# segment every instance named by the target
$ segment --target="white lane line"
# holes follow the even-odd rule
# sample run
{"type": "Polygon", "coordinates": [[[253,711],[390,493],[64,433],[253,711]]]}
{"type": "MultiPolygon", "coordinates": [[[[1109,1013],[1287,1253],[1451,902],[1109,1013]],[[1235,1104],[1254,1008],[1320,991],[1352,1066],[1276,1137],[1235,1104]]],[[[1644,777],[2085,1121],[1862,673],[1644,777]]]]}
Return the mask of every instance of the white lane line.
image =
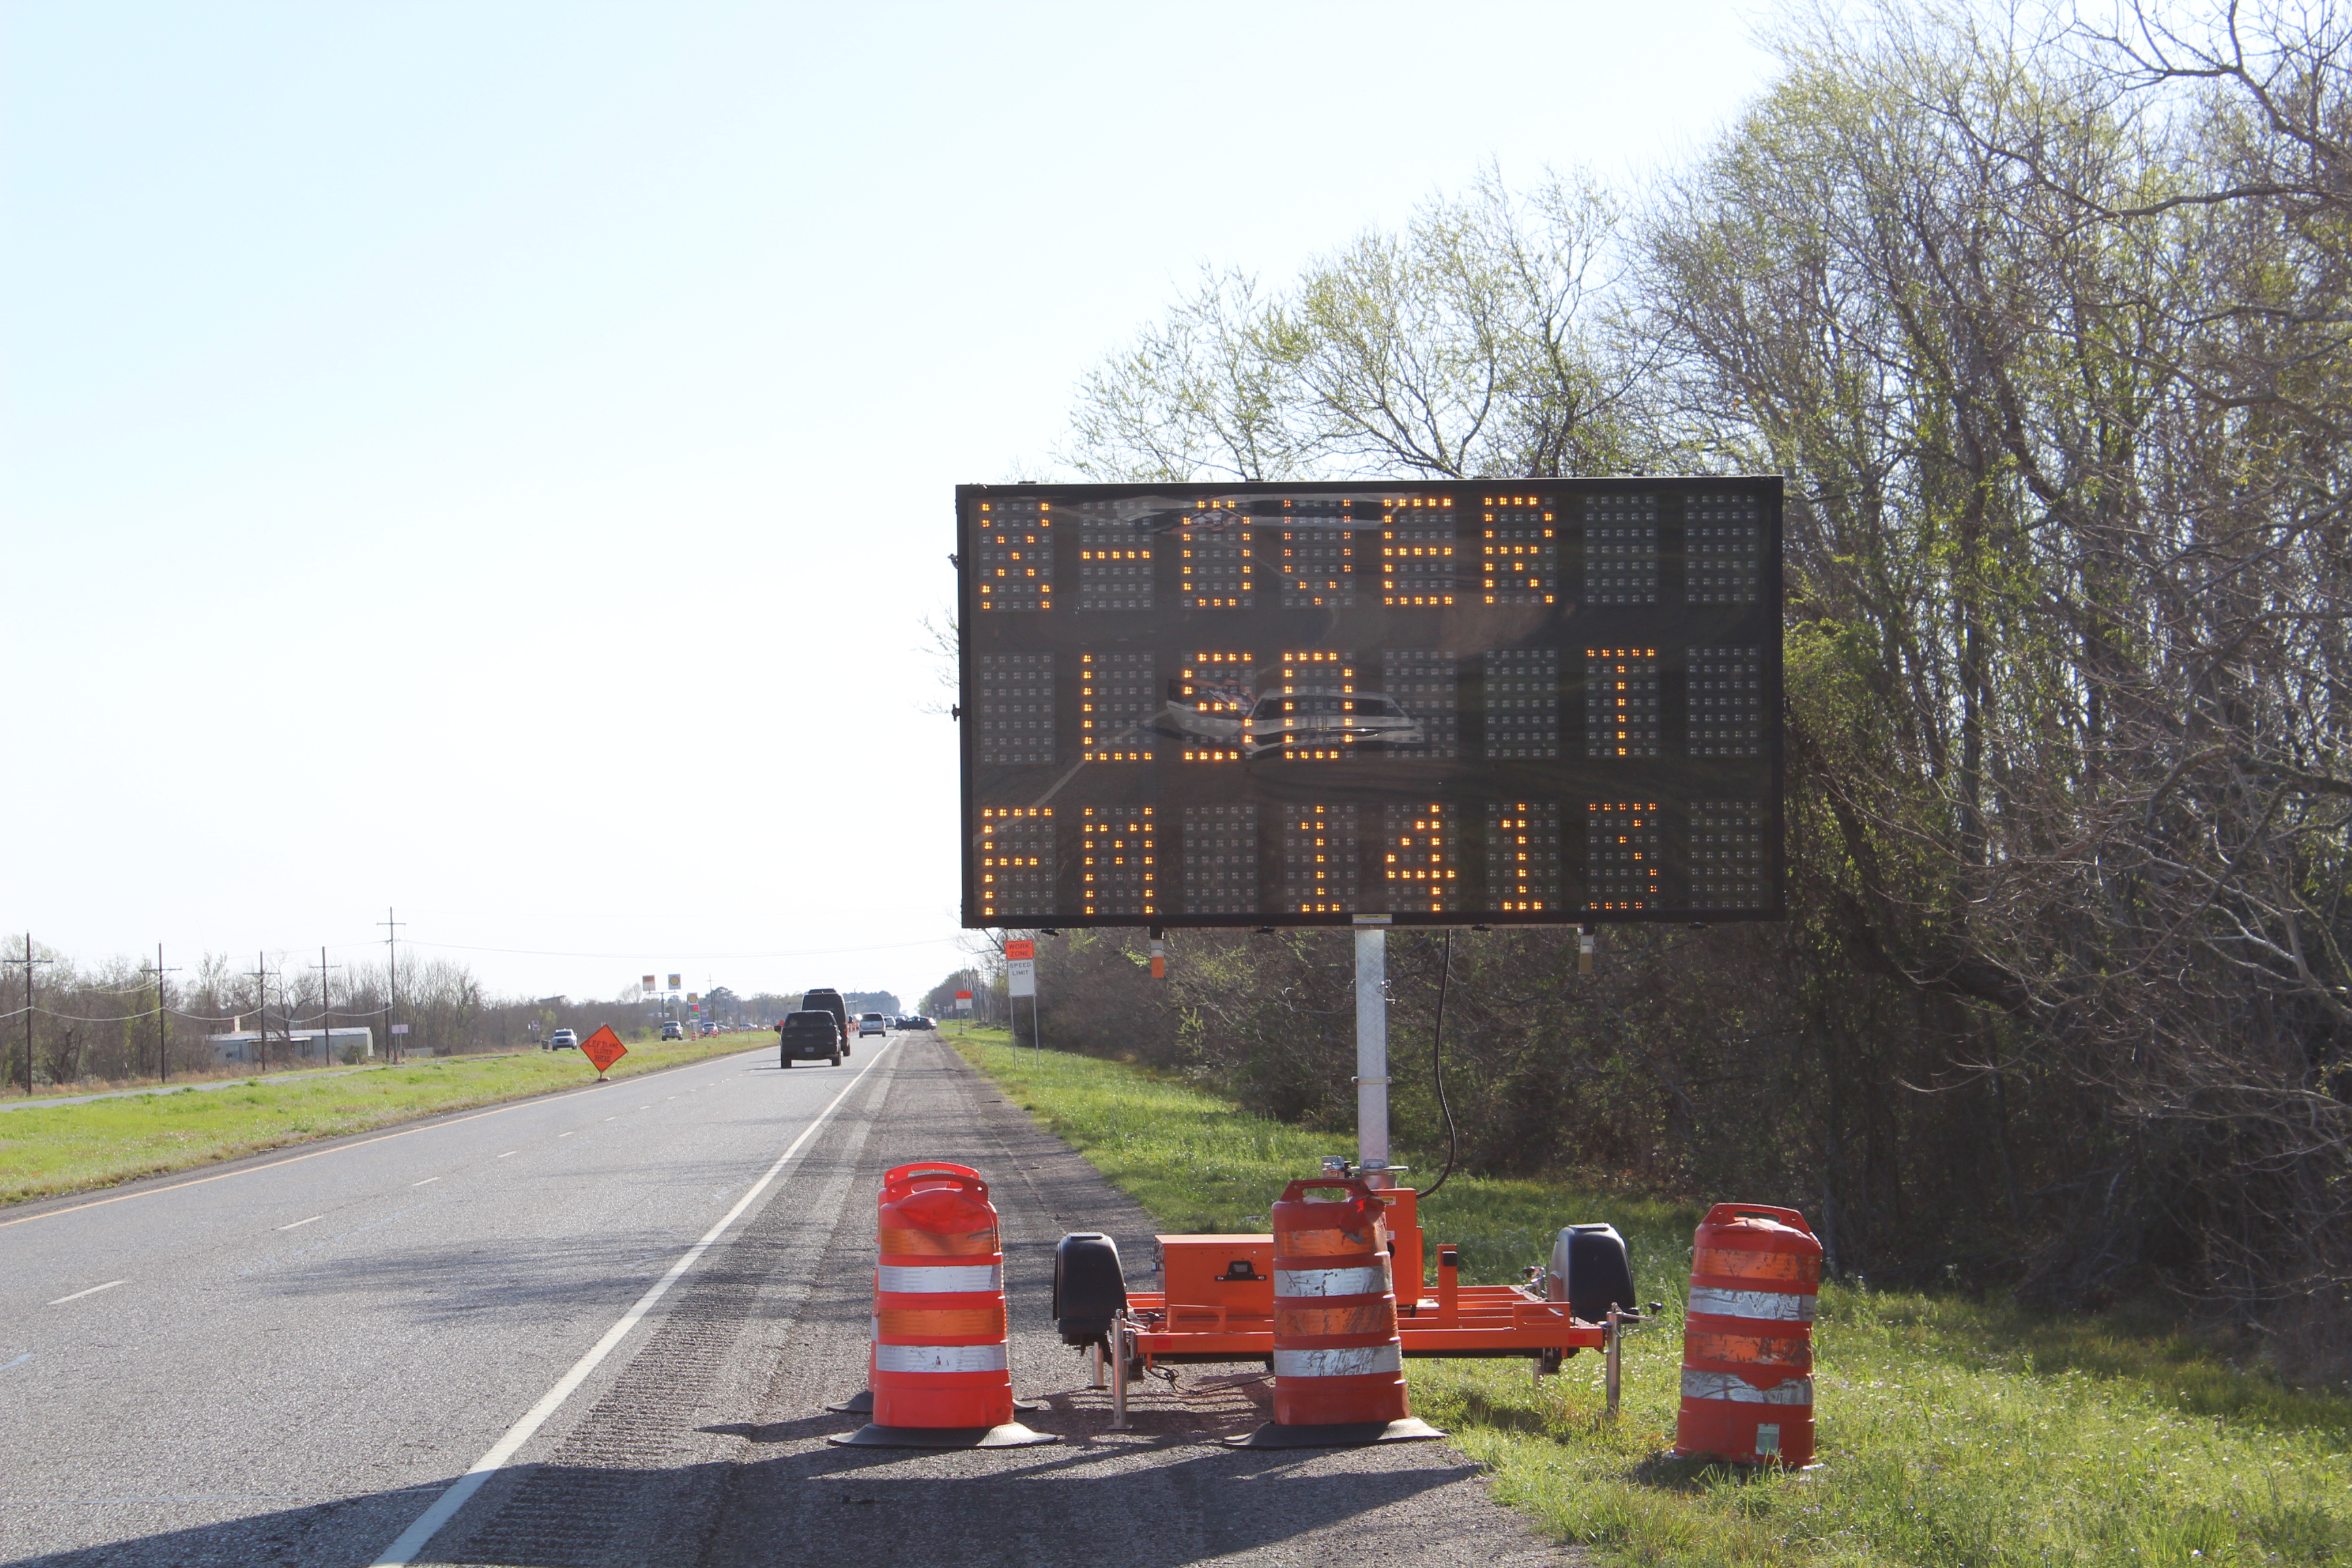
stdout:
{"type": "Polygon", "coordinates": [[[736,1204],[656,1281],[566,1373],[412,1525],[375,1560],[370,1568],[406,1568],[480,1487],[521,1448],[671,1288],[694,1265],[773,1182],[886,1053],[877,1053],[828,1103],[736,1204]]]}
{"type": "Polygon", "coordinates": [[[497,1159],[501,1159],[511,1157],[520,1151],[509,1151],[496,1156],[497,1159]]]}
{"type": "Polygon", "coordinates": [[[314,1215],[308,1218],[273,1228],[281,1231],[287,1231],[314,1223],[323,1218],[323,1215],[314,1215]]]}
{"type": "Polygon", "coordinates": [[[412,1184],[412,1187],[420,1186],[439,1181],[441,1177],[436,1176],[424,1179],[412,1184]]]}
{"type": "Polygon", "coordinates": [[[617,1119],[617,1116],[609,1116],[603,1120],[605,1123],[617,1119]]]}
{"type": "Polygon", "coordinates": [[[0,1372],[9,1371],[33,1359],[35,1352],[28,1351],[20,1354],[5,1363],[0,1363],[0,1372]]]}
{"type": "Polygon", "coordinates": [[[127,1282],[122,1279],[89,1288],[48,1302],[50,1306],[61,1305],[110,1289],[127,1282]]]}
{"type": "Polygon", "coordinates": [[[565,1138],[573,1135],[573,1131],[566,1131],[558,1134],[558,1138],[565,1138]]]}
{"type": "Polygon", "coordinates": [[[360,1140],[239,1169],[44,1211],[0,1221],[0,1228],[53,1218],[95,1207],[156,1195],[196,1185],[257,1173],[379,1142],[440,1130],[475,1120],[543,1105],[551,1096],[535,1095],[467,1115],[360,1140]]]}

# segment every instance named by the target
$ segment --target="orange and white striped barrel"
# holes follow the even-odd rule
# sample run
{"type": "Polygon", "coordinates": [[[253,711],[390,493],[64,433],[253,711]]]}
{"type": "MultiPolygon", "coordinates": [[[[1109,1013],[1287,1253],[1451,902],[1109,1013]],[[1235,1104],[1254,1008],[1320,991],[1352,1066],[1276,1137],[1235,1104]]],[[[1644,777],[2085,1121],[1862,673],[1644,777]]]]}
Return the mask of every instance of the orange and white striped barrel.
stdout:
{"type": "Polygon", "coordinates": [[[878,1249],[870,1379],[874,1425],[883,1427],[991,1428],[1013,1420],[1014,1410],[1008,1361],[1008,1326],[998,1220],[984,1181],[969,1167],[929,1162],[887,1171],[878,1202],[878,1249]]]}
{"type": "Polygon", "coordinates": [[[1383,1203],[1366,1184],[1351,1178],[1328,1177],[1291,1182],[1272,1209],[1274,1294],[1274,1412],[1279,1426],[1309,1426],[1393,1422],[1409,1415],[1383,1203]],[[1306,1193],[1316,1188],[1339,1188],[1339,1200],[1308,1201],[1306,1193]]]}
{"type": "Polygon", "coordinates": [[[1767,1205],[1727,1204],[1714,1205],[1696,1230],[1685,1335],[1675,1454],[1797,1467],[1811,1462],[1814,1451],[1811,1324],[1814,1321],[1823,1248],[1798,1211],[1767,1205]]]}

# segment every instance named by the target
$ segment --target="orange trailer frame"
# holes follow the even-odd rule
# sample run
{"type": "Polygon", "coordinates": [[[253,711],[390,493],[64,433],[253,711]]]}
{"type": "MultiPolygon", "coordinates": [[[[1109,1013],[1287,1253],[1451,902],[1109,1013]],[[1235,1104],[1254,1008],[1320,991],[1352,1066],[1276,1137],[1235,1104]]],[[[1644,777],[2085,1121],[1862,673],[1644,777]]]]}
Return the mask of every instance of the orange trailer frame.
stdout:
{"type": "MultiPolygon", "coordinates": [[[[1566,1302],[1549,1300],[1526,1286],[1460,1284],[1456,1248],[1439,1245],[1434,1291],[1423,1285],[1424,1242],[1412,1188],[1381,1189],[1391,1211],[1391,1254],[1399,1291],[1399,1331],[1407,1357],[1524,1357],[1536,1360],[1538,1371],[1551,1370],[1557,1355],[1607,1346],[1608,1328],[1574,1319],[1566,1302]]],[[[1145,1365],[1269,1360],[1273,1353],[1272,1234],[1159,1235],[1163,1290],[1128,1292],[1130,1342],[1145,1365]]]]}

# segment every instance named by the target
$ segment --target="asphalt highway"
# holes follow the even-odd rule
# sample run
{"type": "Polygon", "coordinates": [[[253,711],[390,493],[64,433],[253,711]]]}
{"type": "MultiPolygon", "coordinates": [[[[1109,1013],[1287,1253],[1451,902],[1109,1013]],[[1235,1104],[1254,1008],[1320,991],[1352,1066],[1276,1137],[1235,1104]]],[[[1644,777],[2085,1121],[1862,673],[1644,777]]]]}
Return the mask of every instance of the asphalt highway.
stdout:
{"type": "Polygon", "coordinates": [[[1267,1455],[1213,1446],[1264,1417],[1266,1391],[1248,1368],[1190,1369],[1181,1387],[1138,1393],[1134,1433],[1107,1433],[1108,1403],[1046,1322],[1053,1242],[1068,1228],[1110,1229],[1139,1287],[1149,1287],[1149,1221],[934,1039],[866,1040],[843,1067],[777,1068],[772,1048],[95,1194],[0,1212],[0,1561],[53,1565],[464,1564],[605,1565],[1233,1563],[1553,1564],[1562,1559],[1489,1500],[1469,1462],[1443,1445],[1267,1455]],[[989,1175],[1005,1223],[1016,1385],[1049,1407],[1024,1419],[1064,1438],[1055,1447],[948,1455],[828,1448],[824,1436],[858,1425],[821,1408],[862,1385],[871,1280],[873,1198],[882,1169],[914,1157],[961,1160],[989,1175]]]}

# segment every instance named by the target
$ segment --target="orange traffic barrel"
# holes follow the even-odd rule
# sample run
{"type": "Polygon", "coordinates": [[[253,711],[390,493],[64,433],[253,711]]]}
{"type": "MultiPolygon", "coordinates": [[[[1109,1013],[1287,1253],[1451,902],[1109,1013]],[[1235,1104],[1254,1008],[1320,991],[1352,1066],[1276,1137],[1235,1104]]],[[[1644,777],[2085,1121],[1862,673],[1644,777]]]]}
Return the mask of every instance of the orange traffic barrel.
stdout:
{"type": "Polygon", "coordinates": [[[1799,1212],[1765,1205],[1715,1205],[1696,1229],[1675,1454],[1798,1468],[1811,1462],[1814,1450],[1811,1327],[1815,1314],[1823,1249],[1799,1212]]]}
{"type": "Polygon", "coordinates": [[[869,1363],[872,1423],[856,1433],[829,1439],[842,1445],[946,1447],[1015,1447],[1057,1440],[1016,1423],[1009,1367],[1007,1312],[998,1220],[984,1180],[970,1167],[933,1162],[901,1166],[886,1173],[878,1204],[874,1331],[869,1363]]]}
{"type": "Polygon", "coordinates": [[[1444,1435],[1409,1415],[1384,1202],[1360,1179],[1334,1176],[1291,1182],[1272,1209],[1274,1420],[1233,1445],[1253,1447],[1333,1446],[1437,1437],[1444,1435]],[[1318,1201],[1307,1194],[1319,1189],[1330,1194],[1318,1201]]]}

